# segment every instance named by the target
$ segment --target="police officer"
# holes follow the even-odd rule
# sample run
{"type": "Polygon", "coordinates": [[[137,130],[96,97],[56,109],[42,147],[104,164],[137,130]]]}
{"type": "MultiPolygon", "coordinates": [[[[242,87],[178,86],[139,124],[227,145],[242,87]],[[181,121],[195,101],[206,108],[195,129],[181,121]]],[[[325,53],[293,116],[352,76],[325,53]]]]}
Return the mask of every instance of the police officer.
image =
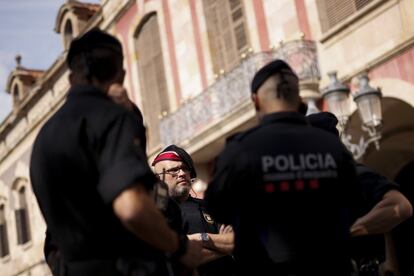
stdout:
{"type": "Polygon", "coordinates": [[[266,275],[349,275],[351,269],[348,247],[349,227],[351,223],[349,216],[353,203],[360,194],[356,185],[355,171],[351,156],[342,152],[340,143],[337,138],[326,132],[309,126],[304,116],[297,112],[300,103],[298,78],[288,64],[281,60],[275,60],[262,68],[254,75],[251,88],[253,101],[261,120],[259,126],[230,138],[218,159],[214,176],[207,189],[205,196],[207,209],[218,222],[232,224],[235,232],[235,255],[239,258],[238,266],[239,274],[266,275]]]}
{"type": "MultiPolygon", "coordinates": [[[[351,227],[352,245],[352,257],[357,263],[361,275],[379,275],[379,263],[384,261],[385,256],[384,245],[384,234],[388,233],[394,228],[412,215],[412,207],[408,199],[400,192],[397,184],[390,181],[372,169],[360,163],[355,163],[359,185],[361,185],[362,191],[364,198],[359,213],[363,215],[358,217],[355,222],[351,227]]],[[[322,112],[306,116],[306,118],[312,126],[328,131],[339,138],[339,133],[336,127],[338,120],[332,113],[326,112],[322,112]]],[[[386,271],[395,273],[397,269],[395,264],[390,264],[386,259],[386,271]]]]}
{"type": "Polygon", "coordinates": [[[122,67],[123,58],[122,47],[117,39],[97,29],[93,29],[79,38],[72,41],[67,57],[67,63],[71,72],[69,78],[71,86],[65,103],[40,130],[33,147],[30,170],[32,186],[52,239],[61,257],[65,269],[59,273],[70,276],[109,275],[169,275],[165,259],[165,253],[178,257],[189,266],[193,265],[190,255],[199,248],[195,243],[171,230],[150,195],[153,186],[158,180],[147,165],[146,156],[142,144],[145,139],[145,128],[135,114],[111,100],[110,96],[119,91],[125,73],[122,67]]]}
{"type": "Polygon", "coordinates": [[[178,203],[181,210],[183,224],[182,227],[183,231],[189,235],[190,240],[198,240],[203,242],[203,247],[201,265],[197,270],[199,276],[215,276],[224,275],[228,276],[235,275],[234,267],[235,263],[233,259],[230,255],[234,245],[234,236],[231,226],[218,225],[205,210],[204,203],[202,199],[195,198],[190,195],[192,181],[197,175],[191,156],[183,149],[175,145],[171,145],[167,147],[156,156],[152,164],[157,175],[165,181],[169,187],[169,193],[171,198],[178,203]]]}

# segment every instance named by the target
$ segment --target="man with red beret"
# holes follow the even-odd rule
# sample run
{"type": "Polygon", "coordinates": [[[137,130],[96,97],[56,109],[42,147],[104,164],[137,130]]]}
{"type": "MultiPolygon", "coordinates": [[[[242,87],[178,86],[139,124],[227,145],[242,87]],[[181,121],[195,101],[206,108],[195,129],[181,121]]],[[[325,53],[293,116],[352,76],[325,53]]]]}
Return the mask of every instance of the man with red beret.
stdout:
{"type": "Polygon", "coordinates": [[[233,249],[233,235],[231,226],[218,225],[205,210],[203,200],[190,196],[192,181],[197,176],[193,161],[190,155],[183,149],[175,145],[170,145],[156,156],[152,164],[155,172],[168,186],[169,194],[172,199],[180,205],[183,223],[183,230],[187,233],[190,240],[200,240],[203,242],[202,259],[202,264],[198,269],[199,276],[205,276],[234,275],[234,260],[230,255],[233,249]]]}

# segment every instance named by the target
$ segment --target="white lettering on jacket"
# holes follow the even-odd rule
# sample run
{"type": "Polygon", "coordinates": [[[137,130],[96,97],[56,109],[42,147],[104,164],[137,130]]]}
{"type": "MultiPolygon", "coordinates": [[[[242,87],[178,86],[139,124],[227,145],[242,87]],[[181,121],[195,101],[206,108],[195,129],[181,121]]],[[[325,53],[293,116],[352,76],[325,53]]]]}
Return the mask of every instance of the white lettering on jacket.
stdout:
{"type": "Polygon", "coordinates": [[[291,154],[290,155],[262,156],[262,169],[265,174],[270,171],[285,172],[307,171],[312,170],[324,170],[337,169],[337,165],[333,156],[329,153],[310,153],[306,154],[300,154],[296,156],[291,154]]]}

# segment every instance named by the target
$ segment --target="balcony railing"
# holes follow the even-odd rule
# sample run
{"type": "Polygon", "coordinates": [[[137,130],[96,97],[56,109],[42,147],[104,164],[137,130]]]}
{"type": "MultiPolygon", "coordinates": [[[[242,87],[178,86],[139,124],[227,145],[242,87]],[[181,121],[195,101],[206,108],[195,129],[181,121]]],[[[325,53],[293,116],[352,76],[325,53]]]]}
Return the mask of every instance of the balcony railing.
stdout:
{"type": "Polygon", "coordinates": [[[277,58],[282,59],[289,63],[296,72],[301,80],[319,80],[320,76],[315,42],[303,40],[297,40],[280,44],[280,47],[268,52],[262,52],[253,54],[242,60],[238,66],[228,73],[221,77],[214,83],[197,96],[182,105],[179,109],[163,118],[160,125],[160,129],[161,141],[163,145],[176,144],[181,144],[197,136],[222,120],[226,116],[234,112],[240,107],[250,102],[250,83],[256,71],[261,67],[272,60],[277,58]]]}

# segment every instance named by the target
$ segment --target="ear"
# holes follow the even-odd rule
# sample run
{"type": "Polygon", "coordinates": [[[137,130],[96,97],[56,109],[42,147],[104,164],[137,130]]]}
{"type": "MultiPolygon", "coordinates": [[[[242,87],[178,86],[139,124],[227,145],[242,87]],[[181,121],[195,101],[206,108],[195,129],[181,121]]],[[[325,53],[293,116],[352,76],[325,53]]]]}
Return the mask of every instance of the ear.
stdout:
{"type": "Polygon", "coordinates": [[[259,99],[257,94],[256,93],[252,93],[251,96],[251,98],[254,104],[256,112],[257,111],[261,110],[260,109],[259,99]]]}

